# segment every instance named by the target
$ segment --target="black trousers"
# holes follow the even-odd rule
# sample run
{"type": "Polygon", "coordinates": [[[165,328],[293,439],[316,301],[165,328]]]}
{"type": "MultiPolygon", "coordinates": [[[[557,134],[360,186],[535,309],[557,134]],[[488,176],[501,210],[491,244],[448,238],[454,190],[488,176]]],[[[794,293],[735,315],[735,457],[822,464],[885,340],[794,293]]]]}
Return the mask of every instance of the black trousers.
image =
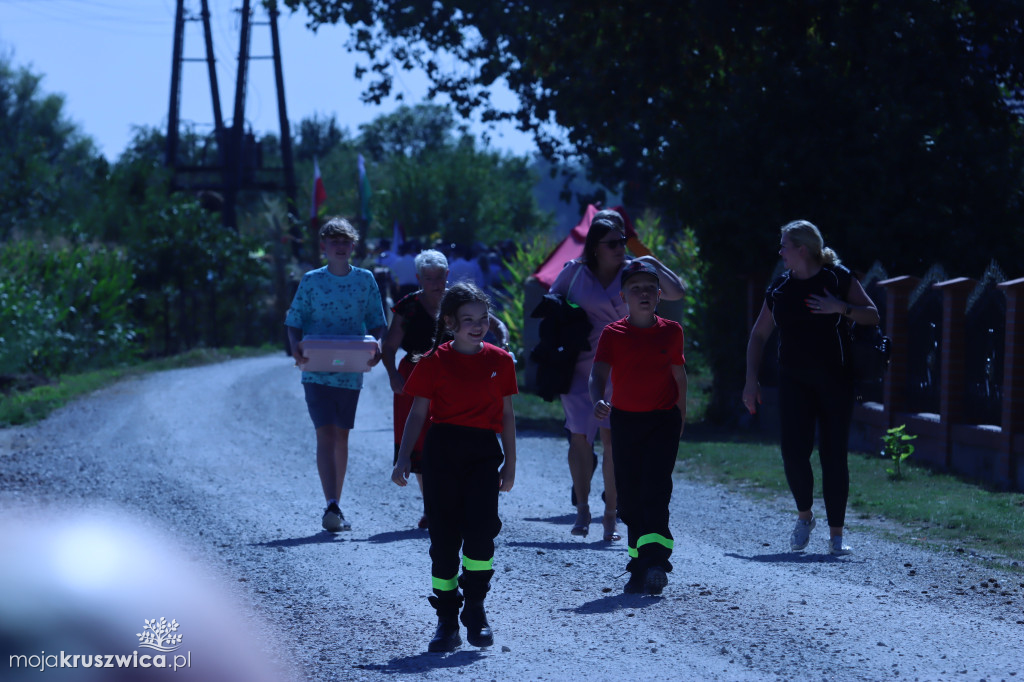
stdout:
{"type": "Polygon", "coordinates": [[[668,526],[669,516],[669,504],[673,487],[672,478],[678,447],[682,418],[679,410],[674,405],[671,409],[647,412],[629,412],[612,408],[610,419],[619,515],[628,528],[628,548],[631,559],[627,567],[630,572],[644,571],[651,566],[660,566],[670,572],[672,567],[668,560],[673,548],[673,538],[668,526]]]}
{"type": "Polygon", "coordinates": [[[814,477],[810,459],[814,447],[816,427],[818,434],[818,446],[822,475],[823,496],[829,526],[840,527],[844,525],[849,489],[848,443],[853,404],[852,387],[841,371],[805,371],[781,368],[779,382],[779,402],[781,429],[781,449],[786,478],[799,511],[811,510],[813,502],[814,477]]]}
{"type": "Polygon", "coordinates": [[[483,599],[489,589],[494,551],[494,540],[502,525],[498,515],[499,469],[504,458],[496,434],[490,430],[446,424],[433,424],[427,433],[424,445],[422,472],[424,501],[428,521],[433,591],[440,600],[459,599],[457,587],[461,586],[467,599],[483,599]],[[463,573],[458,578],[461,550],[463,573]]]}

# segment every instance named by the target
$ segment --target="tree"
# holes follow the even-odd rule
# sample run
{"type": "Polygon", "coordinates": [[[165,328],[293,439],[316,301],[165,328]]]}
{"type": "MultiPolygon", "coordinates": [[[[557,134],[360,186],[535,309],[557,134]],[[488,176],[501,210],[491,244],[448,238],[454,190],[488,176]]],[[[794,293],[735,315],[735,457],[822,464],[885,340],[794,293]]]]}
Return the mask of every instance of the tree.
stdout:
{"type": "Polygon", "coordinates": [[[532,189],[536,181],[528,159],[477,148],[475,140],[456,124],[452,113],[439,105],[421,105],[413,107],[404,106],[361,127],[359,145],[378,166],[380,180],[378,196],[383,200],[384,225],[389,226],[396,220],[404,226],[407,235],[427,238],[436,233],[446,241],[468,244],[474,241],[493,243],[501,238],[547,226],[550,217],[540,214],[532,189]]]}
{"type": "Polygon", "coordinates": [[[458,127],[454,116],[445,106],[420,104],[416,106],[401,106],[393,113],[380,116],[369,123],[360,126],[360,146],[367,151],[370,158],[375,161],[390,157],[415,158],[450,147],[457,137],[465,137],[467,133],[465,126],[458,127]]]}
{"type": "Polygon", "coordinates": [[[895,0],[885,3],[723,0],[653,3],[636,0],[594,3],[565,0],[395,2],[391,0],[285,0],[288,7],[305,7],[316,24],[344,21],[355,28],[350,47],[366,54],[370,63],[360,71],[374,77],[363,97],[376,102],[389,93],[391,75],[399,68],[423,67],[439,93],[449,94],[460,114],[480,111],[485,119],[510,119],[534,133],[545,156],[583,155],[595,179],[622,190],[627,208],[655,206],[672,222],[693,226],[712,266],[707,277],[712,292],[710,346],[714,349],[718,408],[726,405],[725,389],[742,383],[742,347],[746,334],[745,278],[763,286],[773,266],[778,225],[798,216],[814,220],[851,267],[865,269],[877,258],[891,272],[919,272],[936,259],[961,272],[980,271],[994,253],[1022,255],[1021,207],[1024,202],[1024,125],[1006,108],[1005,95],[1024,84],[1024,65],[1019,4],[1010,0],[895,0]],[[487,89],[502,77],[519,97],[518,110],[495,111],[487,89]]]}
{"type": "Polygon", "coordinates": [[[98,188],[105,179],[107,164],[94,145],[65,115],[63,96],[43,93],[40,86],[42,77],[23,67],[14,67],[8,57],[0,55],[0,241],[16,235],[67,229],[79,209],[92,204],[98,188]]]}
{"type": "MultiPolygon", "coordinates": [[[[536,178],[528,159],[477,147],[476,141],[461,128],[448,108],[422,104],[402,107],[361,126],[359,135],[350,143],[340,144],[319,163],[328,192],[327,213],[354,216],[359,209],[356,180],[357,154],[363,154],[372,192],[371,202],[374,224],[370,226],[370,233],[390,237],[394,222],[401,223],[407,236],[427,243],[438,237],[447,241],[467,244],[477,240],[489,244],[506,237],[549,227],[551,217],[540,211],[532,191],[536,178]]],[[[300,165],[299,173],[311,178],[311,163],[300,165]]]]}
{"type": "Polygon", "coordinates": [[[329,118],[323,118],[315,115],[311,118],[303,118],[296,127],[296,138],[294,146],[294,155],[296,160],[310,161],[315,157],[323,158],[335,148],[349,138],[348,131],[339,128],[334,114],[329,118]]]}

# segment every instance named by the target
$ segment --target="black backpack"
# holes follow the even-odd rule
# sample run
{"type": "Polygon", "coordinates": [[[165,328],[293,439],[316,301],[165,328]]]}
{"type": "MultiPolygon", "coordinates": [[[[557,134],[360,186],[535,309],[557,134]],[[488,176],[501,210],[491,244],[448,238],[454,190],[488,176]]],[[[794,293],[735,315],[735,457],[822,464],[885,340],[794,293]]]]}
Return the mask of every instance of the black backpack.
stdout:
{"type": "Polygon", "coordinates": [[[855,396],[858,402],[863,401],[865,393],[874,387],[882,383],[885,373],[889,366],[891,354],[891,339],[884,335],[879,325],[865,326],[851,322],[847,325],[846,346],[846,370],[854,389],[855,396]]]}

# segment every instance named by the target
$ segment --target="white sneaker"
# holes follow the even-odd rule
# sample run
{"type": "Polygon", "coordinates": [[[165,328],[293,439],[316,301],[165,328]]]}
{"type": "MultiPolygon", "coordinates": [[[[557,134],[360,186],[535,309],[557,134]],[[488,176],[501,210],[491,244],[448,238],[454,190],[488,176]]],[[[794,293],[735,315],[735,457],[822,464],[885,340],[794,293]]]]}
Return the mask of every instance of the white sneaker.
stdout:
{"type": "Polygon", "coordinates": [[[816,527],[816,520],[813,516],[808,520],[798,519],[791,534],[791,551],[797,551],[803,550],[809,542],[810,532],[816,527]]]}
{"type": "Polygon", "coordinates": [[[844,544],[842,536],[834,536],[830,538],[829,545],[829,554],[836,556],[844,556],[852,554],[853,550],[849,546],[844,544]]]}
{"type": "Polygon", "coordinates": [[[336,532],[351,530],[351,525],[344,517],[340,509],[336,503],[331,503],[327,508],[322,517],[322,527],[329,532],[336,532]]]}

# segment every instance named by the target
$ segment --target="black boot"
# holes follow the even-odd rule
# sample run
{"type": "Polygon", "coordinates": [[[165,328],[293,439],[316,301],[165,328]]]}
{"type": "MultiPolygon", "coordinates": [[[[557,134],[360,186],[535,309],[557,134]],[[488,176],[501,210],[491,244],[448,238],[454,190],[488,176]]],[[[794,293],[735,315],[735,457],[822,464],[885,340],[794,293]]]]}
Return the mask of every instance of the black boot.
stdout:
{"type": "Polygon", "coordinates": [[[439,616],[436,630],[433,637],[428,645],[428,652],[451,652],[456,650],[460,646],[462,642],[459,631],[459,627],[457,618],[452,616],[444,617],[439,616]]]}
{"type": "Polygon", "coordinates": [[[428,652],[451,652],[458,648],[462,642],[459,631],[458,614],[462,601],[461,596],[456,592],[457,599],[441,598],[434,596],[428,598],[428,600],[438,613],[438,621],[436,631],[428,646],[428,652]]]}
{"type": "Polygon", "coordinates": [[[470,645],[480,647],[492,646],[494,642],[492,630],[487,622],[483,599],[475,599],[467,598],[460,619],[467,629],[467,639],[470,645]]]}

